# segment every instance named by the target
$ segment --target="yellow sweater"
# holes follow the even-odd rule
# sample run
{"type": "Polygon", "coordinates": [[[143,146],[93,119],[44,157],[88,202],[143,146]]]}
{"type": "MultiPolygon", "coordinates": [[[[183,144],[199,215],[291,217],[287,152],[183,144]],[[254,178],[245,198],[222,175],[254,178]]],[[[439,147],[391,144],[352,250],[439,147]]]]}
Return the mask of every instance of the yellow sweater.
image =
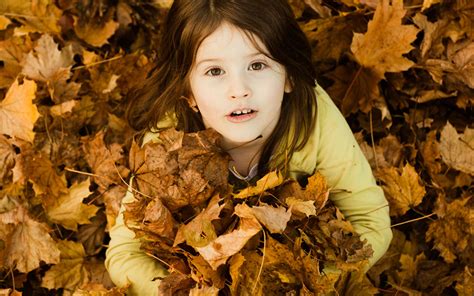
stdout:
{"type": "MultiPolygon", "coordinates": [[[[303,149],[294,153],[289,164],[289,175],[294,178],[311,175],[317,170],[325,176],[329,186],[334,193],[330,194],[330,198],[352,224],[357,232],[373,246],[374,254],[369,263],[371,267],[387,250],[392,237],[388,204],[380,187],[376,185],[370,166],[361,151],[347,123],[342,115],[324,90],[318,86],[315,90],[317,95],[317,121],[312,135],[303,149]]],[[[117,218],[115,226],[110,229],[111,240],[106,255],[106,267],[114,283],[118,286],[123,286],[130,282],[129,295],[158,295],[157,282],[152,279],[166,275],[166,269],[156,260],[145,254],[140,248],[140,241],[134,238],[134,233],[124,225],[122,212],[124,207],[117,218]]],[[[133,196],[129,191],[123,200],[123,204],[133,201],[133,196]]],[[[150,132],[143,141],[153,141],[154,136],[150,132]]]]}

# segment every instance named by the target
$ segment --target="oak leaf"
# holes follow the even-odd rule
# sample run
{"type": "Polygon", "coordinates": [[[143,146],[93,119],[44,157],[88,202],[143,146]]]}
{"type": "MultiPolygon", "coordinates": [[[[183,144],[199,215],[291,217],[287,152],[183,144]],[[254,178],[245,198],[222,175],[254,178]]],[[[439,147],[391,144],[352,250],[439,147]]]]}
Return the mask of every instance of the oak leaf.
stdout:
{"type": "Polygon", "coordinates": [[[401,55],[408,53],[413,48],[410,44],[414,41],[419,30],[414,26],[410,25],[402,25],[402,19],[406,12],[403,8],[403,0],[393,0],[391,6],[388,0],[381,0],[375,12],[373,20],[369,22],[367,33],[363,34],[355,33],[351,47],[351,49],[358,63],[362,66],[368,68],[373,69],[379,79],[384,79],[385,72],[400,72],[408,69],[415,64],[401,55]]]}
{"type": "Polygon", "coordinates": [[[247,187],[236,194],[234,194],[234,198],[240,199],[244,199],[253,196],[263,194],[267,190],[277,187],[283,183],[283,179],[282,174],[276,171],[272,171],[264,176],[259,180],[257,182],[256,186],[247,187]]]}
{"type": "Polygon", "coordinates": [[[7,235],[1,238],[5,243],[4,249],[0,253],[5,257],[0,259],[7,266],[16,268],[19,272],[27,273],[39,267],[41,261],[51,264],[59,262],[60,253],[56,243],[50,236],[50,229],[46,224],[38,222],[30,218],[24,206],[20,206],[9,212],[0,214],[0,235],[7,235]]]}
{"type": "Polygon", "coordinates": [[[57,242],[60,252],[60,257],[61,259],[59,263],[53,266],[47,271],[42,280],[41,286],[50,289],[56,289],[63,288],[67,290],[72,290],[80,286],[89,281],[89,274],[84,265],[86,254],[81,243],[65,240],[57,242]]]}
{"type": "Polygon", "coordinates": [[[6,134],[13,137],[17,137],[26,141],[33,142],[35,134],[33,131],[34,124],[40,115],[36,107],[32,101],[34,100],[37,87],[35,82],[30,80],[25,79],[23,84],[19,85],[18,81],[15,81],[8,91],[4,100],[0,102],[0,134],[6,134]]]}
{"type": "Polygon", "coordinates": [[[466,128],[464,134],[459,135],[454,127],[448,122],[447,123],[441,132],[441,136],[439,146],[439,151],[444,162],[449,166],[453,168],[474,176],[474,136],[473,129],[466,128]]]}
{"type": "Polygon", "coordinates": [[[424,187],[422,184],[419,176],[413,167],[407,163],[400,173],[396,168],[392,167],[381,170],[376,174],[378,178],[384,182],[383,188],[390,206],[390,216],[399,216],[405,214],[410,208],[415,207],[421,203],[426,192],[424,187]]]}
{"type": "Polygon", "coordinates": [[[54,205],[46,208],[46,212],[51,221],[55,223],[60,224],[67,229],[77,231],[77,224],[89,224],[90,220],[89,219],[95,215],[99,208],[93,205],[87,205],[82,203],[83,199],[90,195],[92,193],[89,189],[90,185],[90,179],[87,179],[86,181],[72,185],[67,194],[62,194],[54,205]]]}

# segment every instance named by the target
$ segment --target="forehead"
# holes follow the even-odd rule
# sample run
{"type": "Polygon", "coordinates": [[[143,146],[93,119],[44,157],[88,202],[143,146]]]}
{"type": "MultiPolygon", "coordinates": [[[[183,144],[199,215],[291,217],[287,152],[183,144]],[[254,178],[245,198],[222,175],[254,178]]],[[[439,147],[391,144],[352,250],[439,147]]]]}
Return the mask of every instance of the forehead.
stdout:
{"type": "Polygon", "coordinates": [[[262,41],[256,36],[250,33],[248,33],[237,27],[228,23],[224,22],[213,32],[202,41],[198,48],[196,55],[196,60],[205,59],[211,56],[219,56],[229,54],[249,54],[257,52],[266,53],[266,48],[262,41]]]}

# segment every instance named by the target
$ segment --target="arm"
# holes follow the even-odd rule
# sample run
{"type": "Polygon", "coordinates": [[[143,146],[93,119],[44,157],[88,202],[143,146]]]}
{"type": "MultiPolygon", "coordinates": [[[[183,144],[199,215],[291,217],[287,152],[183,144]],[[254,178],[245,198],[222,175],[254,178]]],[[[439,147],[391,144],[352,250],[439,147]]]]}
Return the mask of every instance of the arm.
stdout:
{"type": "Polygon", "coordinates": [[[381,188],[377,186],[370,167],[359,147],[347,122],[329,97],[322,89],[318,87],[317,91],[318,99],[318,116],[321,116],[320,124],[317,167],[326,178],[329,185],[336,192],[329,197],[352,224],[357,233],[361,234],[362,239],[366,239],[371,244],[375,254],[369,261],[368,269],[379,260],[388,249],[392,236],[392,232],[390,228],[390,221],[388,204],[381,188]]]}
{"type": "MultiPolygon", "coordinates": [[[[140,248],[140,241],[135,238],[135,233],[124,225],[123,215],[124,208],[123,203],[120,212],[116,220],[116,224],[110,229],[110,235],[111,239],[106,254],[105,265],[109,273],[112,280],[117,286],[122,287],[130,283],[131,285],[128,291],[128,295],[158,295],[158,285],[159,281],[152,281],[153,278],[165,276],[167,272],[156,260],[148,256],[140,248]]],[[[133,202],[133,195],[129,190],[121,203],[133,202]]]]}

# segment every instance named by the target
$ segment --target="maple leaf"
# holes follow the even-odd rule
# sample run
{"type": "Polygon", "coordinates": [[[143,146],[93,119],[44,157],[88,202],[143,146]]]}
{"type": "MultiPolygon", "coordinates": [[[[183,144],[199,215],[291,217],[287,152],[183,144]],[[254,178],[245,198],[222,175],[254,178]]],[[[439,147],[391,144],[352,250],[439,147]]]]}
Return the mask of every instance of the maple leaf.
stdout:
{"type": "Polygon", "coordinates": [[[30,218],[26,210],[22,205],[9,212],[0,214],[0,230],[1,238],[5,244],[1,254],[5,255],[2,261],[7,265],[5,266],[14,267],[21,272],[27,273],[39,267],[41,261],[51,264],[59,262],[59,250],[56,243],[49,234],[50,230],[46,224],[38,222],[30,218]],[[6,232],[3,228],[7,227],[6,232]],[[7,234],[4,238],[4,234],[7,234]]]}
{"type": "Polygon", "coordinates": [[[196,249],[215,271],[220,265],[225,264],[228,258],[240,251],[245,245],[250,238],[251,238],[261,230],[261,226],[255,218],[241,218],[239,227],[235,230],[229,233],[219,236],[213,241],[206,246],[202,247],[197,247],[196,249]]]}
{"type": "Polygon", "coordinates": [[[86,138],[82,140],[83,143],[82,148],[86,156],[86,160],[94,173],[98,176],[93,178],[94,182],[102,188],[106,189],[113,184],[122,184],[122,178],[126,178],[128,174],[128,170],[122,166],[116,165],[118,163],[123,159],[123,151],[121,145],[114,143],[109,147],[111,148],[106,147],[104,140],[104,131],[99,131],[94,137],[86,138]]]}
{"type": "Polygon", "coordinates": [[[383,188],[390,205],[390,216],[399,216],[405,214],[410,208],[415,207],[421,203],[426,192],[424,186],[421,184],[419,175],[411,165],[407,163],[402,170],[401,175],[396,168],[392,167],[383,169],[376,173],[378,178],[384,182],[383,188]]]}
{"type": "Polygon", "coordinates": [[[397,72],[406,70],[413,66],[413,62],[401,56],[407,53],[413,48],[410,44],[414,41],[419,30],[415,26],[409,25],[402,25],[402,19],[406,12],[403,8],[403,1],[399,0],[393,0],[391,5],[389,5],[390,0],[381,0],[375,12],[373,20],[369,22],[367,33],[363,34],[355,33],[351,47],[351,49],[357,61],[361,66],[372,69],[376,74],[379,79],[384,79],[385,72],[397,72]]]}
{"type": "Polygon", "coordinates": [[[292,197],[288,197],[285,201],[292,213],[297,214],[303,214],[307,217],[316,215],[316,209],[314,205],[314,201],[309,200],[309,201],[300,200],[300,199],[292,197]]]}
{"type": "Polygon", "coordinates": [[[20,16],[27,16],[25,17],[19,17],[15,16],[17,21],[23,24],[23,27],[20,27],[17,34],[27,34],[31,32],[35,32],[59,34],[60,32],[60,28],[58,22],[62,14],[61,10],[57,8],[55,4],[47,0],[23,0],[21,6],[15,3],[11,0],[4,0],[7,2],[6,9],[11,13],[17,14],[20,16]]]}
{"type": "Polygon", "coordinates": [[[81,243],[66,240],[58,241],[58,247],[60,251],[60,262],[47,271],[42,280],[41,286],[50,289],[56,289],[63,288],[69,290],[74,289],[89,281],[89,275],[84,265],[84,261],[86,254],[81,243]]]}
{"type": "Polygon", "coordinates": [[[104,235],[105,237],[106,218],[103,212],[99,211],[96,216],[91,219],[91,223],[80,226],[76,236],[79,242],[81,242],[85,249],[87,255],[92,255],[97,254],[103,247],[104,235]]]}
{"type": "Polygon", "coordinates": [[[470,239],[474,234],[474,230],[472,226],[473,213],[472,208],[468,203],[471,197],[457,199],[450,203],[446,202],[444,195],[440,194],[436,202],[435,214],[440,218],[430,223],[426,236],[426,241],[434,241],[434,248],[441,252],[441,255],[447,263],[453,263],[457,257],[468,257],[473,251],[473,247],[470,239]]]}
{"type": "Polygon", "coordinates": [[[90,22],[85,24],[81,24],[76,19],[75,23],[74,30],[78,37],[85,41],[89,44],[96,47],[100,47],[108,42],[108,40],[115,32],[120,24],[112,20],[110,20],[101,26],[98,25],[94,22],[90,22]]]}
{"type": "Polygon", "coordinates": [[[3,66],[0,70],[0,88],[6,88],[11,86],[22,69],[21,64],[23,60],[25,55],[30,51],[33,45],[29,36],[17,36],[1,41],[0,42],[0,59],[3,63],[3,66]]]}
{"type": "Polygon", "coordinates": [[[215,195],[209,202],[208,206],[192,220],[188,224],[182,225],[179,228],[174,241],[173,246],[176,246],[186,240],[187,244],[194,247],[201,246],[201,244],[207,245],[209,241],[216,238],[215,230],[211,223],[211,221],[218,219],[221,211],[226,204],[219,205],[220,198],[219,195],[215,195]],[[202,233],[206,233],[206,239],[201,238],[202,233]]]}
{"type": "Polygon", "coordinates": [[[244,199],[253,196],[263,194],[265,191],[276,187],[283,183],[283,179],[282,174],[276,171],[272,171],[264,176],[259,180],[257,182],[256,186],[247,187],[236,194],[234,194],[234,198],[240,199],[244,199]]]}
{"type": "Polygon", "coordinates": [[[176,223],[171,213],[163,204],[159,199],[154,199],[146,206],[144,214],[143,223],[145,227],[142,229],[149,231],[153,233],[170,239],[174,239],[176,232],[176,223]]]}
{"type": "Polygon", "coordinates": [[[439,149],[442,159],[448,166],[469,174],[474,175],[474,129],[470,129],[466,127],[464,134],[460,136],[452,125],[448,121],[447,123],[441,132],[441,137],[439,145],[439,149]]]}
{"type": "Polygon", "coordinates": [[[6,134],[13,137],[17,137],[26,141],[33,142],[35,134],[33,131],[34,124],[39,117],[39,113],[36,106],[31,102],[34,100],[37,87],[35,82],[30,80],[25,79],[22,85],[19,85],[18,81],[15,81],[8,91],[4,100],[0,102],[0,134],[6,134]]]}
{"type": "Polygon", "coordinates": [[[90,183],[89,177],[86,181],[72,185],[69,189],[67,194],[60,195],[56,203],[53,205],[46,208],[46,212],[51,221],[55,223],[60,224],[67,229],[77,231],[77,224],[88,224],[90,223],[89,219],[95,215],[99,208],[93,205],[87,205],[82,203],[83,199],[93,193],[89,191],[90,183]]]}

